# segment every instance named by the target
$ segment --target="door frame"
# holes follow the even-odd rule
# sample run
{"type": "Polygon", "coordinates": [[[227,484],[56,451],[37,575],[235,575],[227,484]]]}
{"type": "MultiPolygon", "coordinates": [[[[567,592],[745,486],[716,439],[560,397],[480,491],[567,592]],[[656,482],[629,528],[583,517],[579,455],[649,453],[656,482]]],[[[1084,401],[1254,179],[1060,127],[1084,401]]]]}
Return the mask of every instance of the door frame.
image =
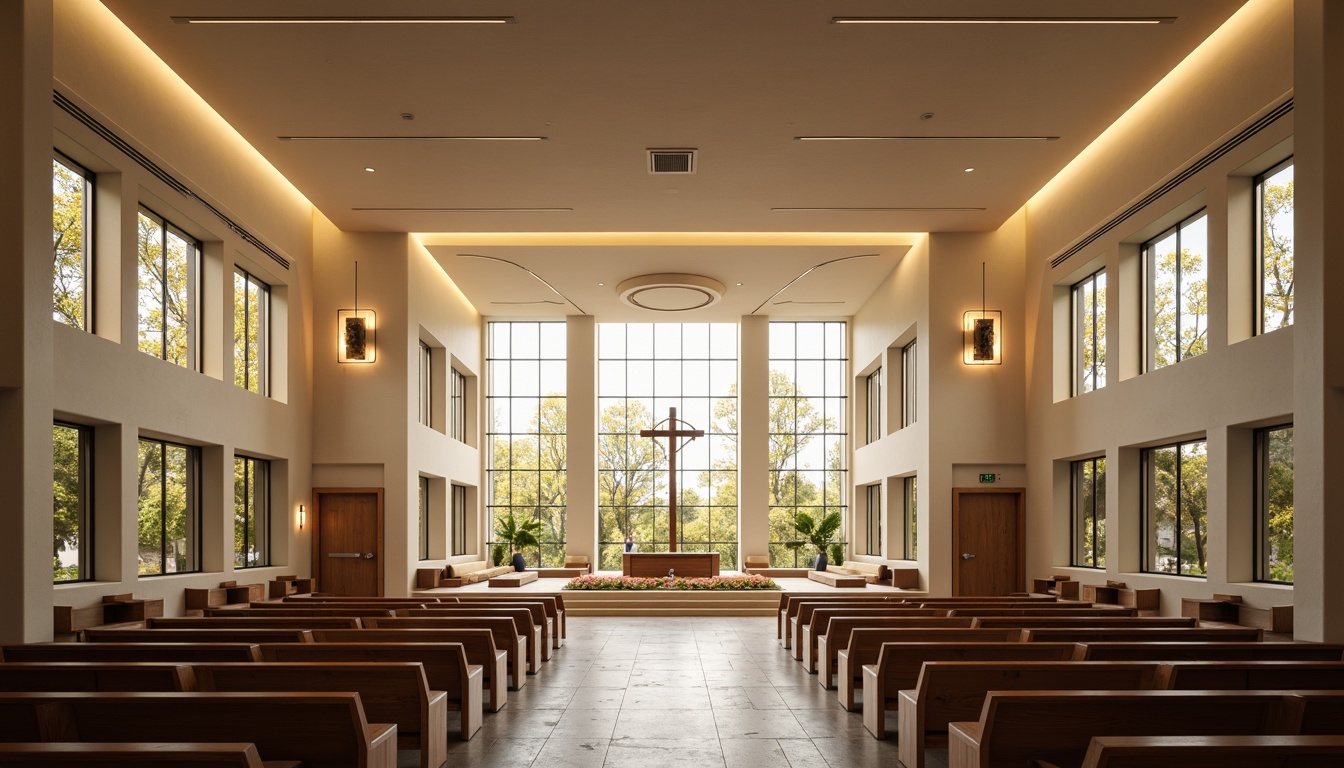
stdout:
{"type": "Polygon", "coordinates": [[[312,519],[313,532],[312,537],[311,571],[320,589],[323,583],[321,573],[321,499],[325,495],[372,494],[376,496],[376,523],[377,583],[377,597],[385,595],[384,528],[384,489],[380,487],[325,487],[313,488],[312,519]]]}
{"type": "Polygon", "coordinates": [[[960,514],[960,504],[962,496],[989,494],[1008,494],[1016,496],[1016,559],[1017,567],[1015,591],[1023,591],[1025,587],[1025,487],[953,487],[952,492],[952,535],[951,539],[952,575],[952,595],[959,595],[959,566],[960,514]]]}

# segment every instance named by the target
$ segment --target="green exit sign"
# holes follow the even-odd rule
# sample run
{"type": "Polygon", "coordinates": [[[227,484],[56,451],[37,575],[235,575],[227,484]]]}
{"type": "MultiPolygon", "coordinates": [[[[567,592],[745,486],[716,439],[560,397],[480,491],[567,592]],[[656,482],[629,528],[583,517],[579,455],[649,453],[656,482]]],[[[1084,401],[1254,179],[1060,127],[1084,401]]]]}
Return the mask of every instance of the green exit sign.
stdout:
{"type": "Polygon", "coordinates": [[[979,476],[979,483],[994,483],[998,480],[998,475],[991,473],[981,473],[979,476]]]}

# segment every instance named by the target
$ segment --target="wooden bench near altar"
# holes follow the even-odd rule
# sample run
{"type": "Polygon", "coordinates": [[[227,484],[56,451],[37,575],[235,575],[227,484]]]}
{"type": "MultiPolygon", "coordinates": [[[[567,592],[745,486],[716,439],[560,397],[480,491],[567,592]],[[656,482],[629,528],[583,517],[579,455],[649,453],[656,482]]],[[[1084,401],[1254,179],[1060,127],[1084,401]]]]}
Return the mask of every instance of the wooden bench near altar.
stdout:
{"type": "Polygon", "coordinates": [[[631,552],[623,554],[623,575],[641,577],[666,577],[671,569],[676,576],[689,578],[717,576],[720,572],[720,555],[716,552],[678,552],[654,553],[631,552]]]}

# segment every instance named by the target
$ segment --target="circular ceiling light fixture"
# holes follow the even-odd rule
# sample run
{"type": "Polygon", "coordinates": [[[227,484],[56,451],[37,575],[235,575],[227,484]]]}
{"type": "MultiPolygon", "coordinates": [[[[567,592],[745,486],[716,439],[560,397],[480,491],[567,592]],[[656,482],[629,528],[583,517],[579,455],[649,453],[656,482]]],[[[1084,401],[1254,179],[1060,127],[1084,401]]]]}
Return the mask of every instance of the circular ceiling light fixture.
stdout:
{"type": "Polygon", "coordinates": [[[622,301],[630,306],[659,312],[684,312],[711,306],[721,299],[726,289],[722,283],[701,275],[662,273],[641,276],[622,281],[616,289],[622,301]]]}

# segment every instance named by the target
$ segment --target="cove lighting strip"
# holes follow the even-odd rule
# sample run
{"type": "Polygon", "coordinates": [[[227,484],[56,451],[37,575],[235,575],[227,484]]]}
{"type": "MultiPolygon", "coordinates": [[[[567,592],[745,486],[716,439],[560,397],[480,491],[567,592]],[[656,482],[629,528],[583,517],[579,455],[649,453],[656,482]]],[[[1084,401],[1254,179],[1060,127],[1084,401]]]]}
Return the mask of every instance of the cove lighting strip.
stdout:
{"type": "Polygon", "coordinates": [[[517,22],[513,16],[487,17],[421,16],[225,16],[175,16],[171,19],[178,24],[253,25],[323,25],[346,24],[418,25],[439,24],[512,24],[517,22]]]}
{"type": "Polygon", "coordinates": [[[574,208],[564,207],[497,207],[475,208],[440,207],[352,207],[351,211],[372,212],[459,212],[468,213],[491,212],[572,212],[574,208]]]}
{"type": "Polygon", "coordinates": [[[1143,25],[1170,24],[1176,21],[1176,17],[833,17],[830,23],[837,24],[935,25],[987,25],[996,24],[1019,25],[1143,25]]]}
{"type": "Polygon", "coordinates": [[[988,209],[982,207],[771,207],[771,212],[981,212],[988,209]]]}
{"type": "Polygon", "coordinates": [[[1059,136],[856,136],[832,135],[830,136],[795,136],[793,140],[800,141],[910,141],[914,142],[927,141],[1051,141],[1058,140],[1059,136]]]}
{"type": "Polygon", "coordinates": [[[312,141],[316,142],[361,141],[494,141],[533,142],[548,141],[550,137],[542,136],[278,136],[277,139],[284,141],[312,141]]]}

